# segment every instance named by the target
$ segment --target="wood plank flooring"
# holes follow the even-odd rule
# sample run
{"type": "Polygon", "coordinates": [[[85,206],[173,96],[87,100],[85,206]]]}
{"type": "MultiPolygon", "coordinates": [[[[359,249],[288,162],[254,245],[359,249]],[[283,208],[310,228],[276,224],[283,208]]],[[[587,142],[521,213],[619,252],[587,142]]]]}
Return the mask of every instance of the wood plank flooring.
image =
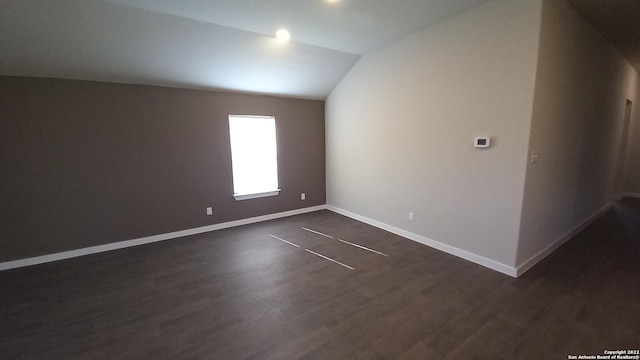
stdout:
{"type": "Polygon", "coordinates": [[[639,349],[640,345],[640,202],[629,200],[618,204],[609,212],[519,279],[515,279],[328,211],[324,211],[42,265],[0,272],[0,359],[404,359],[566,359],[569,354],[601,354],[604,349],[639,349]],[[350,269],[311,253],[307,249],[354,268],[350,269]],[[339,241],[341,239],[380,252],[385,256],[339,241]],[[303,227],[328,235],[333,238],[307,231],[303,227]]]}

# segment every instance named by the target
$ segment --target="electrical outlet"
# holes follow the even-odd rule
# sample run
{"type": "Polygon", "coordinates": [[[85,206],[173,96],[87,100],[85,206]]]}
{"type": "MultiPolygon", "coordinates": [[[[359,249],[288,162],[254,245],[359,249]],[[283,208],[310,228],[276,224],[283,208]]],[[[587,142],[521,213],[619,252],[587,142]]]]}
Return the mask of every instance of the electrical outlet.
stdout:
{"type": "Polygon", "coordinates": [[[301,193],[301,200],[306,200],[306,194],[305,193],[301,193]]]}
{"type": "Polygon", "coordinates": [[[408,220],[412,222],[414,221],[414,214],[413,212],[409,212],[408,220]]]}
{"type": "Polygon", "coordinates": [[[207,207],[206,210],[206,214],[208,215],[212,215],[213,213],[212,207],[207,207]]]}

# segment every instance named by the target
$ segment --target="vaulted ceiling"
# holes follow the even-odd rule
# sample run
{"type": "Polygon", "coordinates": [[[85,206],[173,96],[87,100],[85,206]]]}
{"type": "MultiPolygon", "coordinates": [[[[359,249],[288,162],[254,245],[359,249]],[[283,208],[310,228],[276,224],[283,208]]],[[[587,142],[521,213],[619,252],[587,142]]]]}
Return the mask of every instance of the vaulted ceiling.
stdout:
{"type": "MultiPolygon", "coordinates": [[[[4,75],[35,76],[206,89],[219,89],[315,99],[324,99],[362,56],[381,46],[490,1],[484,0],[171,0],[0,0],[0,73],[4,75]],[[287,28],[291,34],[291,41],[284,43],[275,40],[274,35],[279,28],[287,28]]],[[[638,3],[638,0],[569,0],[577,9],[580,2],[595,8],[598,3],[638,3]]],[[[626,27],[638,27],[640,20],[626,27]]],[[[636,56],[630,49],[624,55],[636,56]]],[[[595,12],[601,14],[603,10],[601,5],[595,12]]],[[[603,17],[616,19],[616,14],[603,17]]],[[[638,40],[634,49],[640,49],[638,40]]]]}
{"type": "Polygon", "coordinates": [[[0,0],[0,54],[2,74],[64,78],[196,88],[232,90],[316,99],[324,99],[362,55],[380,46],[488,1],[484,0],[343,0],[336,2],[324,0],[0,0]],[[274,39],[275,32],[283,26],[291,32],[291,41],[282,44],[274,39]]]}

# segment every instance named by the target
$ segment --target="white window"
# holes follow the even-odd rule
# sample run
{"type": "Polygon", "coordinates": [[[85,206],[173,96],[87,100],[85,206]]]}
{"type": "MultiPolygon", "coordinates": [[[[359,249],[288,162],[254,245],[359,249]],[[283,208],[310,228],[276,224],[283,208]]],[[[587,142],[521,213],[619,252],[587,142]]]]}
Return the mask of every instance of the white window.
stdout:
{"type": "Polygon", "coordinates": [[[234,195],[236,200],[241,200],[278,195],[280,191],[278,186],[277,151],[275,119],[273,116],[251,116],[229,115],[230,142],[231,146],[234,195]]]}

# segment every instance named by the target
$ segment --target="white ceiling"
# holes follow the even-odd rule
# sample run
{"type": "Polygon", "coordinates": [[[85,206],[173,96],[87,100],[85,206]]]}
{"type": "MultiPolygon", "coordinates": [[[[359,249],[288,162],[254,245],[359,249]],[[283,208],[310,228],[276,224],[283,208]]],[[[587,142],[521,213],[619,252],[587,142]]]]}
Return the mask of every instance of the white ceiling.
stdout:
{"type": "Polygon", "coordinates": [[[285,27],[293,33],[293,41],[348,53],[362,55],[380,46],[489,1],[484,0],[342,0],[335,2],[323,0],[121,0],[104,0],[112,3],[130,6],[252,32],[272,37],[278,28],[285,27]]]}
{"type": "MultiPolygon", "coordinates": [[[[491,0],[340,0],[334,4],[326,0],[0,0],[0,74],[89,80],[206,89],[219,89],[323,100],[363,55],[381,46],[491,0]],[[272,36],[282,26],[291,32],[291,42],[284,44],[278,43],[272,36]]],[[[640,71],[640,0],[568,0],[580,12],[600,29],[640,71]]]]}
{"type": "Polygon", "coordinates": [[[489,1],[483,0],[344,0],[334,3],[322,0],[16,0],[0,0],[0,73],[6,75],[35,76],[208,89],[220,89],[324,100],[362,55],[385,44],[489,1]],[[291,42],[280,44],[272,36],[279,27],[286,27],[291,33],[291,42]]]}

